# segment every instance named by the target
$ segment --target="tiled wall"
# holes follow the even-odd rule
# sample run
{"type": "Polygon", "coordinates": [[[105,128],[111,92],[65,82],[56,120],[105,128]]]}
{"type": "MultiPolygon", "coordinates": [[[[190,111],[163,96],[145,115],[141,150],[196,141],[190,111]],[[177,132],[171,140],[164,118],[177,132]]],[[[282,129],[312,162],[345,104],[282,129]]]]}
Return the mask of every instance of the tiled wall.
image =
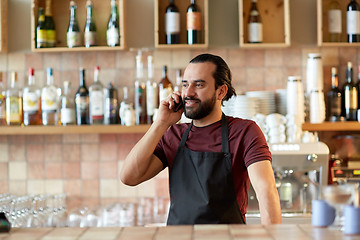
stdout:
{"type": "MultiPolygon", "coordinates": [[[[122,197],[155,196],[168,196],[167,175],[167,169],[153,180],[144,183],[137,187],[126,187],[118,179],[118,174],[125,156],[142,135],[140,134],[96,134],[74,135],[68,135],[0,136],[0,193],[8,192],[17,194],[40,193],[68,193],[68,208],[85,205],[94,206],[118,200],[122,197]]],[[[346,62],[351,61],[356,65],[360,63],[358,48],[285,48],[283,49],[249,50],[231,49],[213,49],[206,51],[222,56],[228,63],[232,70],[233,76],[233,83],[238,93],[250,90],[272,90],[286,87],[287,75],[301,75],[305,81],[306,60],[308,52],[320,52],[323,57],[325,87],[327,91],[330,86],[330,66],[339,66],[340,74],[340,84],[344,83],[344,75],[346,62]]],[[[101,69],[101,81],[106,85],[110,80],[118,87],[133,85],[135,52],[127,51],[112,52],[64,53],[13,53],[0,55],[0,71],[8,72],[16,70],[19,74],[20,85],[24,87],[27,77],[27,67],[34,67],[38,85],[44,84],[45,72],[46,67],[54,67],[55,84],[61,87],[63,80],[70,80],[72,84],[72,91],[76,90],[78,86],[78,67],[84,67],[87,71],[86,81],[88,85],[92,83],[93,79],[92,73],[94,65],[99,65],[101,69]]],[[[162,65],[167,64],[170,70],[169,75],[171,80],[175,80],[175,69],[186,67],[188,61],[194,56],[204,51],[176,50],[172,51],[157,51],[153,52],[156,71],[156,79],[160,79],[162,65]]]]}

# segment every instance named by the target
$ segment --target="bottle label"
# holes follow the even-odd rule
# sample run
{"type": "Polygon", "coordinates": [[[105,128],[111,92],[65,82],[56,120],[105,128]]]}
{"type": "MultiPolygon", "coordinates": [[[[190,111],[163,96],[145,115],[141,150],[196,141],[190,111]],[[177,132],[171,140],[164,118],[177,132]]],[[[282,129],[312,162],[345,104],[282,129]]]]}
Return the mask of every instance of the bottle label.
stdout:
{"type": "Polygon", "coordinates": [[[1,93],[0,94],[0,119],[4,119],[6,116],[5,102],[6,100],[5,96],[1,93]]]}
{"type": "Polygon", "coordinates": [[[6,103],[6,118],[8,122],[21,122],[21,98],[13,96],[9,97],[8,96],[6,103]]]}
{"type": "Polygon", "coordinates": [[[119,45],[120,40],[119,33],[119,29],[117,28],[112,27],[107,30],[107,45],[110,46],[114,46],[119,45]]]}
{"type": "Polygon", "coordinates": [[[38,29],[37,31],[37,35],[36,38],[37,36],[36,42],[37,40],[37,45],[38,49],[40,47],[44,47],[46,46],[46,42],[47,34],[46,30],[42,29],[38,29]]]}
{"type": "Polygon", "coordinates": [[[78,115],[84,116],[88,115],[89,107],[89,98],[87,97],[80,97],[82,96],[75,98],[76,107],[76,111],[80,114],[78,115]]]}
{"type": "Polygon", "coordinates": [[[117,99],[113,98],[106,98],[105,101],[104,118],[107,119],[111,119],[116,118],[117,113],[117,109],[118,103],[117,99]]]}
{"type": "Polygon", "coordinates": [[[360,11],[347,11],[347,34],[360,34],[360,11]]]}
{"type": "Polygon", "coordinates": [[[341,33],[341,10],[337,9],[332,9],[334,10],[329,10],[328,14],[329,32],[330,33],[341,33]]]}
{"type": "Polygon", "coordinates": [[[263,23],[249,23],[248,26],[248,42],[261,42],[263,41],[262,24],[263,23]]]}
{"type": "Polygon", "coordinates": [[[166,23],[165,30],[166,34],[175,34],[180,33],[180,13],[176,12],[169,12],[165,14],[166,20],[165,18],[166,23]]]}
{"type": "Polygon", "coordinates": [[[341,97],[334,97],[331,99],[330,116],[341,116],[341,97]]]}
{"type": "Polygon", "coordinates": [[[156,87],[154,87],[150,82],[146,87],[146,104],[147,114],[148,116],[152,116],[154,115],[154,111],[156,102],[156,87]]]}
{"type": "Polygon", "coordinates": [[[39,98],[38,94],[31,92],[32,93],[28,92],[23,94],[23,110],[27,112],[34,112],[39,111],[39,98]]]}
{"type": "Polygon", "coordinates": [[[103,104],[104,102],[103,97],[103,93],[100,91],[91,91],[89,97],[90,105],[91,117],[94,118],[98,117],[102,117],[104,113],[104,108],[103,104]]]}
{"type": "Polygon", "coordinates": [[[78,32],[67,32],[67,44],[69,48],[76,47],[81,45],[80,33],[78,32]]]}
{"type": "Polygon", "coordinates": [[[55,47],[56,43],[56,31],[54,30],[49,30],[51,29],[47,30],[46,31],[46,36],[47,46],[50,47],[55,47]]]}
{"type": "Polygon", "coordinates": [[[85,32],[84,34],[84,38],[85,46],[92,46],[96,45],[96,32],[92,31],[88,32],[85,32]]]}
{"type": "Polygon", "coordinates": [[[43,89],[41,99],[41,105],[42,111],[56,111],[58,106],[57,105],[57,91],[55,87],[48,87],[43,89]]]}
{"type": "Polygon", "coordinates": [[[170,95],[172,91],[168,88],[162,88],[164,89],[160,89],[159,92],[159,100],[160,102],[164,100],[170,95]]]}
{"type": "Polygon", "coordinates": [[[349,89],[345,89],[345,109],[357,109],[358,101],[357,97],[357,93],[356,88],[353,88],[349,89]]]}
{"type": "Polygon", "coordinates": [[[187,30],[201,30],[201,13],[199,12],[188,12],[187,15],[187,30]]]}
{"type": "Polygon", "coordinates": [[[62,108],[61,111],[61,122],[63,125],[75,123],[75,109],[69,108],[62,108]]]}

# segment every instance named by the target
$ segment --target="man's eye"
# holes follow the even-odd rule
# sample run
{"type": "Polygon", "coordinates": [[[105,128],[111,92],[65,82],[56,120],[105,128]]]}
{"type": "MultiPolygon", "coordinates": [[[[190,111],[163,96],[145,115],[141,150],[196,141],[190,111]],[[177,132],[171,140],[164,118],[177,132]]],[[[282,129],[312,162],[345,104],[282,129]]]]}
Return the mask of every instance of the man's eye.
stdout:
{"type": "Polygon", "coordinates": [[[184,88],[189,86],[187,85],[189,84],[184,83],[183,85],[182,83],[182,87],[184,87],[184,88]]]}
{"type": "Polygon", "coordinates": [[[197,85],[196,83],[196,87],[202,87],[204,85],[202,83],[198,83],[197,85]]]}

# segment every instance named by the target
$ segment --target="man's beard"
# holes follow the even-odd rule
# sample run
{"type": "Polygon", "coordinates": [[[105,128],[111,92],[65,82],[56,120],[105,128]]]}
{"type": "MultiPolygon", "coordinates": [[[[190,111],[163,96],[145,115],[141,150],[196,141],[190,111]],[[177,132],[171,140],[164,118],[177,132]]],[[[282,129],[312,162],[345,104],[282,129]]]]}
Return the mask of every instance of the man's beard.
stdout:
{"type": "Polygon", "coordinates": [[[186,107],[185,105],[184,111],[185,116],[188,118],[196,120],[201,119],[207,116],[213,111],[216,101],[216,97],[215,92],[214,94],[211,98],[204,101],[201,101],[198,99],[193,98],[189,97],[184,99],[184,104],[185,104],[185,100],[197,100],[198,102],[198,106],[193,111],[193,107],[186,107]]]}

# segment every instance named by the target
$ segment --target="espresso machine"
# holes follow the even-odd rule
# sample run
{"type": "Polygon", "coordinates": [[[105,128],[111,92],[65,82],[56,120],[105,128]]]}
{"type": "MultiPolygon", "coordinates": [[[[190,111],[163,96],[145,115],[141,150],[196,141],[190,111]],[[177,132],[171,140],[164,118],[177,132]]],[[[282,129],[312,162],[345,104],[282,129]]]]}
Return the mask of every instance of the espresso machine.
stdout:
{"type": "MultiPolygon", "coordinates": [[[[282,214],[284,223],[284,217],[289,216],[311,216],[311,200],[319,198],[320,194],[320,189],[322,185],[327,185],[328,181],[329,157],[329,148],[324,142],[313,142],[311,143],[290,143],[268,144],[272,155],[272,165],[274,172],[277,187],[279,194],[282,214]]],[[[254,216],[259,215],[258,201],[251,185],[248,194],[248,202],[247,216],[254,216]]]]}

